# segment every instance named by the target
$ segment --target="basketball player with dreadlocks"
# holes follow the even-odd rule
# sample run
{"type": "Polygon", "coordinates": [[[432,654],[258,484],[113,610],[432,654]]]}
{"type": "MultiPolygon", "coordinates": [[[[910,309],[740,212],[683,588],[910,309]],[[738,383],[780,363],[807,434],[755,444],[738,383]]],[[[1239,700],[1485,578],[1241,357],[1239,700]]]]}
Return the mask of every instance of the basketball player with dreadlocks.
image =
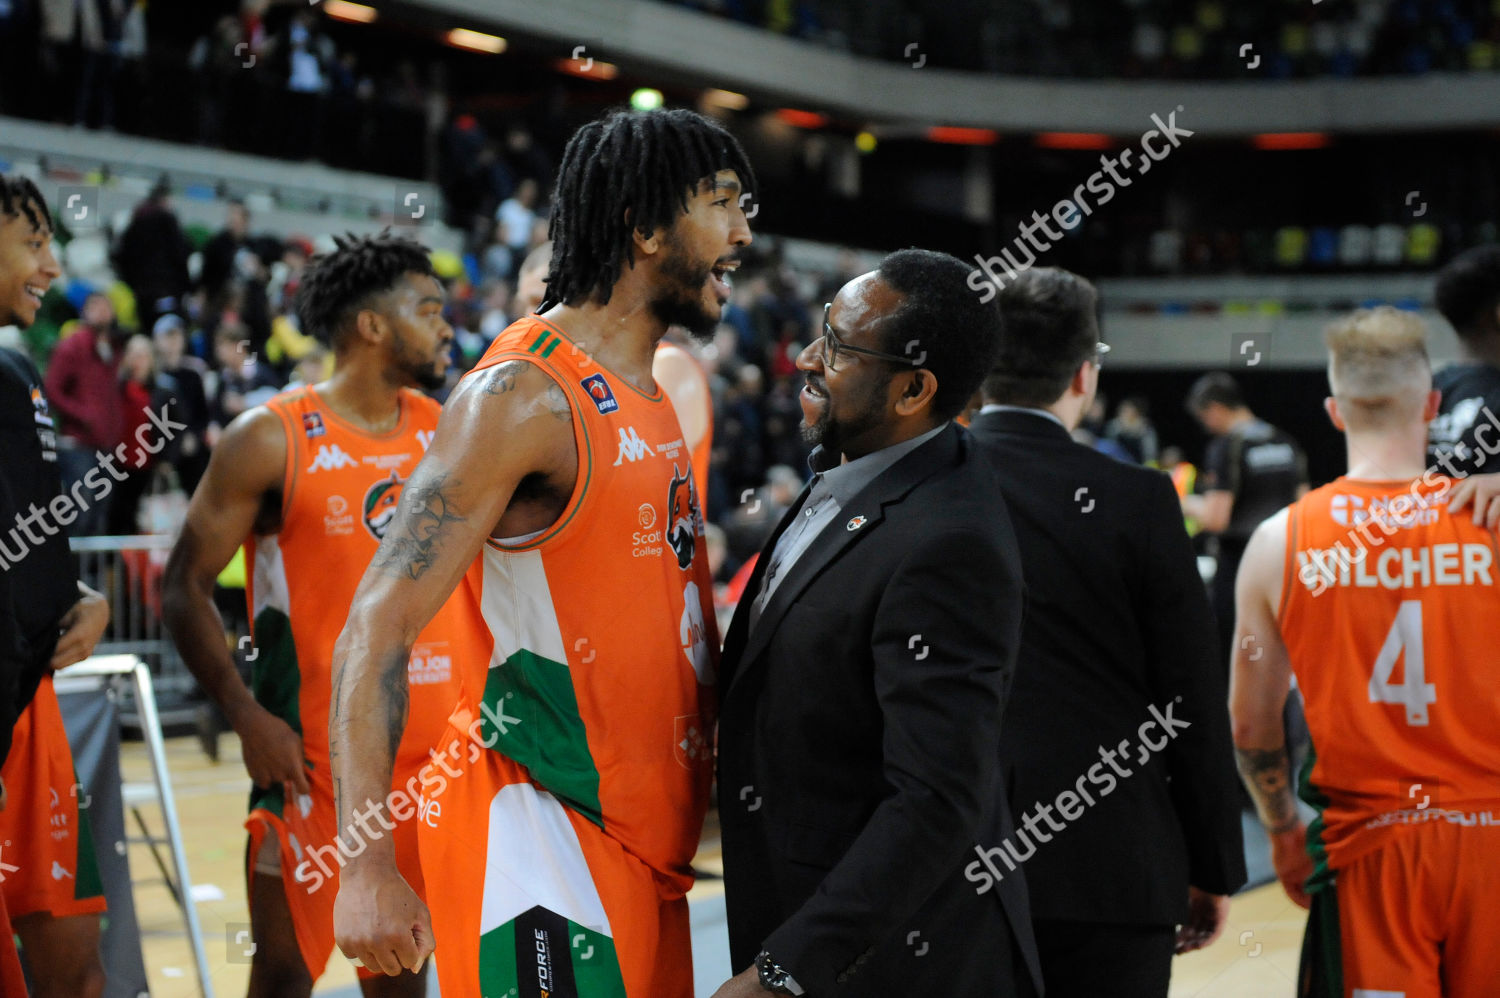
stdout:
{"type": "Polygon", "coordinates": [[[455,590],[476,616],[463,656],[463,693],[443,740],[482,746],[456,779],[425,788],[420,842],[432,913],[403,881],[385,842],[374,842],[348,863],[335,913],[336,936],[344,954],[391,973],[416,965],[435,947],[444,998],[510,994],[690,998],[693,984],[686,890],[708,800],[717,640],[701,516],[686,447],[671,404],[651,374],[655,347],[671,324],[709,336],[731,291],[724,278],[751,237],[741,199],[755,183],[747,159],[732,136],[695,112],[615,112],[578,130],[561,162],[550,233],[554,244],[543,311],[509,326],[450,397],[434,439],[359,590],[335,655],[334,760],[341,828],[384,794],[406,706],[387,694],[413,636],[455,590]]]}
{"type": "MultiPolygon", "coordinates": [[[[251,998],[309,996],[333,949],[332,910],[339,880],[335,816],[326,740],[333,646],[360,577],[391,521],[396,504],[437,425],[439,405],[412,387],[437,388],[443,384],[452,330],[443,317],[444,294],[425,249],[410,240],[387,236],[339,239],[336,252],[315,260],[298,293],[303,329],[332,345],[336,360],[330,380],[281,394],[235,419],[216,448],[169,561],[165,589],[165,618],[188,666],[238,732],[252,781],[249,818],[248,891],[254,942],[249,990],[251,998]],[[254,640],[248,689],[236,671],[212,597],[214,579],[244,543],[254,640]]],[[[395,783],[415,787],[458,692],[447,620],[440,616],[418,637],[406,664],[392,677],[411,704],[411,722],[395,753],[395,783]]],[[[421,891],[413,815],[398,813],[390,842],[401,871],[421,891]]],[[[364,995],[412,998],[425,994],[423,975],[408,973],[394,979],[361,970],[364,995]]]]}
{"type": "MultiPolygon", "coordinates": [[[[105,902],[86,810],[80,806],[72,757],[51,674],[90,655],[109,621],[108,602],[77,580],[64,527],[78,514],[74,501],[62,494],[54,427],[38,371],[24,354],[0,347],[0,613],[0,863],[0,995],[26,995],[13,943],[12,923],[26,953],[37,998],[98,998],[106,980],[99,954],[100,918],[105,902]]],[[[30,326],[45,293],[61,271],[51,249],[53,230],[45,200],[30,180],[0,175],[0,325],[30,326]]]]}

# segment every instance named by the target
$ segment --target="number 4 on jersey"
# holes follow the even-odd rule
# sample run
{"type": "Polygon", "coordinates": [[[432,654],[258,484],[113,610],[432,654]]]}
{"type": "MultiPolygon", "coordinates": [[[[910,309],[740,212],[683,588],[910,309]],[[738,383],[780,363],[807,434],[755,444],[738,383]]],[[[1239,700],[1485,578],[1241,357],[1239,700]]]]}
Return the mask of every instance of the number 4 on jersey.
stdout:
{"type": "Polygon", "coordinates": [[[1428,706],[1437,700],[1435,686],[1425,682],[1425,668],[1422,631],[1422,608],[1419,600],[1407,600],[1402,602],[1375,663],[1368,689],[1370,702],[1405,704],[1407,724],[1413,726],[1426,726],[1429,722],[1428,706]],[[1393,684],[1391,680],[1404,648],[1404,681],[1399,685],[1393,684]]]}

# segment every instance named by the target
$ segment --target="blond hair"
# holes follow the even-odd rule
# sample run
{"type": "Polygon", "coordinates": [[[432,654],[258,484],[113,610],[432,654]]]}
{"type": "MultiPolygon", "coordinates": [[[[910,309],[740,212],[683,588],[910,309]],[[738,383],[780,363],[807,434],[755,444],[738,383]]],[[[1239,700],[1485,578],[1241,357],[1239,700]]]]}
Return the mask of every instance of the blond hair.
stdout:
{"type": "Polygon", "coordinates": [[[1370,309],[1360,309],[1327,325],[1324,338],[1329,352],[1328,376],[1331,392],[1339,404],[1341,416],[1350,429],[1383,429],[1417,419],[1432,385],[1431,369],[1426,347],[1427,325],[1415,314],[1386,305],[1370,309]]]}

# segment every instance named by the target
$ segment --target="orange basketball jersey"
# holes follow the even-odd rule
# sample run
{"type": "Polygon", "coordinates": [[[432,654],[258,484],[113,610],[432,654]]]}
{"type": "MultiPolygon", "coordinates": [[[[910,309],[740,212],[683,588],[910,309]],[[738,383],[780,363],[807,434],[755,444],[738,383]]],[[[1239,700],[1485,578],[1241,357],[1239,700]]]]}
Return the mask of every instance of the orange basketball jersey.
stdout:
{"type": "MultiPolygon", "coordinates": [[[[358,584],[396,510],[405,482],[422,457],[434,434],[441,406],[415,390],[401,390],[399,423],[388,434],[372,435],[346,422],[326,406],[312,387],[279,394],[265,405],[283,421],[287,442],[280,529],[274,534],[255,536],[247,546],[247,592],[255,633],[254,684],[259,702],[300,731],[314,781],[328,779],[328,723],[331,695],[331,658],[358,584]]],[[[419,768],[445,728],[447,716],[458,699],[459,681],[451,635],[457,607],[448,606],[437,615],[416,641],[408,668],[410,688],[409,721],[395,761],[397,774],[419,768]]]]}
{"type": "Polygon", "coordinates": [[[486,677],[465,677],[465,700],[485,717],[486,745],[525,768],[530,778],[684,892],[691,883],[689,863],[697,848],[712,769],[713,686],[719,647],[698,497],[677,416],[662,389],[650,396],[595,362],[559,328],[536,316],[526,316],[500,334],[468,378],[514,359],[537,365],[564,390],[570,403],[578,462],[577,487],[555,524],[532,536],[489,541],[464,581],[484,623],[463,661],[489,663],[486,677]]]}
{"type": "Polygon", "coordinates": [[[674,344],[662,340],[657,347],[658,353],[674,351],[689,360],[700,390],[703,404],[706,409],[706,426],[703,435],[691,448],[691,464],[698,494],[701,500],[708,495],[713,436],[713,403],[711,387],[702,366],[690,352],[674,344]]]}
{"type": "Polygon", "coordinates": [[[1314,858],[1336,870],[1382,844],[1391,828],[1438,820],[1463,825],[1500,825],[1500,660],[1500,564],[1494,535],[1471,522],[1468,512],[1450,516],[1446,496],[1452,481],[1378,482],[1339,478],[1290,506],[1280,626],[1304,700],[1315,758],[1305,796],[1322,814],[1308,833],[1314,858]]]}

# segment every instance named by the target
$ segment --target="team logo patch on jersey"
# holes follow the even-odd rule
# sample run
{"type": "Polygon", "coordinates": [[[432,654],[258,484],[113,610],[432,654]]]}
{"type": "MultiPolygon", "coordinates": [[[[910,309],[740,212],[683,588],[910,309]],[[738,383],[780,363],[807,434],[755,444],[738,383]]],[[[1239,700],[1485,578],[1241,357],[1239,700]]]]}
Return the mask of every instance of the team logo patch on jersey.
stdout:
{"type": "Polygon", "coordinates": [[[325,435],[326,431],[321,414],[316,412],[307,412],[302,415],[302,422],[306,437],[312,438],[325,435]]]}
{"type": "Polygon", "coordinates": [[[396,513],[405,483],[393,470],[390,477],[376,482],[366,493],[363,505],[363,519],[365,527],[377,541],[382,540],[389,525],[396,513]]]}
{"type": "Polygon", "coordinates": [[[674,718],[674,757],[680,766],[690,771],[696,770],[711,761],[712,753],[708,740],[704,733],[705,726],[701,717],[694,715],[685,715],[674,718]]]}
{"type": "Polygon", "coordinates": [[[679,472],[674,463],[668,498],[668,521],[669,529],[667,540],[676,554],[679,567],[685,571],[693,562],[698,524],[698,512],[690,469],[679,472]]]}
{"type": "Polygon", "coordinates": [[[50,428],[54,426],[47,401],[39,386],[32,386],[30,390],[30,397],[34,412],[34,420],[37,424],[50,428]]]}
{"type": "Polygon", "coordinates": [[[607,414],[618,410],[619,406],[612,390],[603,374],[596,373],[582,380],[580,384],[589,394],[601,414],[607,414]]]}

